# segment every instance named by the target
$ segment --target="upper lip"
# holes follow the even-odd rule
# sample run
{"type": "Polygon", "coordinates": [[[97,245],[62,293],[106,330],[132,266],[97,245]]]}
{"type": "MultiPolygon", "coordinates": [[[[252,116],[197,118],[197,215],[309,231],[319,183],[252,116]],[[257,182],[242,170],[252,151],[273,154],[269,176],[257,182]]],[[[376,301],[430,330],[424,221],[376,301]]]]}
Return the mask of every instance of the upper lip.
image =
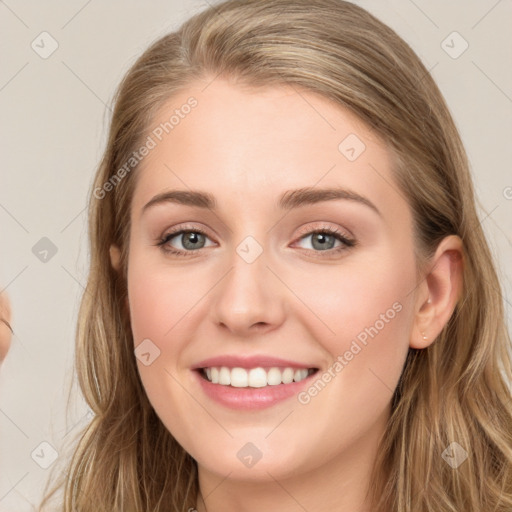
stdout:
{"type": "Polygon", "coordinates": [[[264,367],[289,367],[298,369],[305,368],[317,368],[310,364],[278,358],[268,355],[253,355],[249,356],[227,355],[222,355],[203,360],[192,366],[193,370],[212,367],[237,367],[249,369],[249,368],[264,367]]]}

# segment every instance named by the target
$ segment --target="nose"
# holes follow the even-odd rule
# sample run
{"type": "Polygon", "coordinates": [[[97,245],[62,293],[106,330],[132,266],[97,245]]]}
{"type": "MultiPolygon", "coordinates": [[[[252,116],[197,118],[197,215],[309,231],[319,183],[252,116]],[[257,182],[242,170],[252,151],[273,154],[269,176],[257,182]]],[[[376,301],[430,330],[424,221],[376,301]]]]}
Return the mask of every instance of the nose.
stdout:
{"type": "Polygon", "coordinates": [[[213,298],[213,317],[217,325],[238,337],[248,337],[256,333],[260,334],[275,329],[284,322],[285,312],[286,288],[268,265],[269,259],[264,251],[253,261],[247,259],[244,253],[234,251],[231,268],[216,288],[216,292],[213,298]]]}

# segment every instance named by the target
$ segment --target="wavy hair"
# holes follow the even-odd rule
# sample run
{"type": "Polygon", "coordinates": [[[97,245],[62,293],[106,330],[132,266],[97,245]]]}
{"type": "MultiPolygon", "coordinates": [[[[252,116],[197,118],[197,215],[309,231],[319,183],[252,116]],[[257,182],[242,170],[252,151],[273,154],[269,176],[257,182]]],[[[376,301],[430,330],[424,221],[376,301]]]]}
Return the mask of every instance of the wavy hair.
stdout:
{"type": "Polygon", "coordinates": [[[153,42],[128,71],[116,91],[107,144],[89,198],[90,269],[79,312],[76,340],[75,365],[80,389],[95,417],[80,431],[68,463],[55,487],[43,498],[41,511],[60,487],[63,492],[58,510],[66,512],[183,512],[195,506],[198,493],[197,464],[162,424],[149,402],[138,375],[128,312],[126,272],[131,200],[135,184],[137,166],[101,198],[97,193],[118,171],[147,137],[156,113],[176,93],[184,91],[197,79],[229,78],[242,87],[253,88],[286,84],[319,94],[352,111],[382,138],[393,156],[395,182],[412,209],[418,269],[424,269],[442,238],[454,234],[463,239],[463,290],[452,315],[435,342],[423,350],[410,349],[392,401],[392,411],[375,465],[370,493],[374,511],[413,512],[510,512],[512,508],[512,433],[510,336],[505,325],[503,301],[496,268],[477,214],[468,160],[459,134],[441,92],[416,54],[394,31],[359,6],[340,0],[226,0],[192,16],[177,30],[153,42]],[[442,459],[443,451],[454,441],[467,451],[468,459],[455,470],[442,459]],[[108,253],[112,243],[121,247],[121,272],[113,270],[108,253]]]}

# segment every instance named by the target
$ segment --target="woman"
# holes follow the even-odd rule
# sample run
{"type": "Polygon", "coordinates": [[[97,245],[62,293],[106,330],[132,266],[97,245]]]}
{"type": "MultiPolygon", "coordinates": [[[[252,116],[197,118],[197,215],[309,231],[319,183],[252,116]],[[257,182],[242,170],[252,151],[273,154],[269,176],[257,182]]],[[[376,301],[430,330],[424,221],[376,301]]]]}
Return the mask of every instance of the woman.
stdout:
{"type": "Polygon", "coordinates": [[[393,512],[508,511],[512,506],[512,418],[508,383],[512,378],[500,285],[475,209],[475,200],[464,148],[440,91],[414,52],[393,31],[358,6],[338,0],[225,1],[193,17],[178,30],[156,41],[129,70],[118,91],[107,147],[96,176],[90,202],[91,269],[80,312],[75,360],[80,386],[95,417],[83,433],[64,481],[64,511],[123,511],[336,510],[393,512]]]}

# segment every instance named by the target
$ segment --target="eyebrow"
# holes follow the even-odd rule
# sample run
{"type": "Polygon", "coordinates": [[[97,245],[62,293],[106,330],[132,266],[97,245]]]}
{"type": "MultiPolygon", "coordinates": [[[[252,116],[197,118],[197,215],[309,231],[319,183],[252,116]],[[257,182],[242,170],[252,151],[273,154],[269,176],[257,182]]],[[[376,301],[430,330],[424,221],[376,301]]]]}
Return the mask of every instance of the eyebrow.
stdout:
{"type": "MultiPolygon", "coordinates": [[[[367,206],[380,216],[382,215],[378,208],[368,199],[353,191],[342,188],[320,188],[306,187],[298,189],[285,191],[280,197],[278,203],[278,207],[282,209],[293,209],[326,201],[339,200],[347,200],[356,202],[367,206]]],[[[174,203],[188,206],[214,210],[217,208],[217,202],[214,196],[208,192],[188,190],[173,190],[158,194],[151,199],[142,209],[142,215],[150,208],[157,205],[165,203],[174,203]]]]}

